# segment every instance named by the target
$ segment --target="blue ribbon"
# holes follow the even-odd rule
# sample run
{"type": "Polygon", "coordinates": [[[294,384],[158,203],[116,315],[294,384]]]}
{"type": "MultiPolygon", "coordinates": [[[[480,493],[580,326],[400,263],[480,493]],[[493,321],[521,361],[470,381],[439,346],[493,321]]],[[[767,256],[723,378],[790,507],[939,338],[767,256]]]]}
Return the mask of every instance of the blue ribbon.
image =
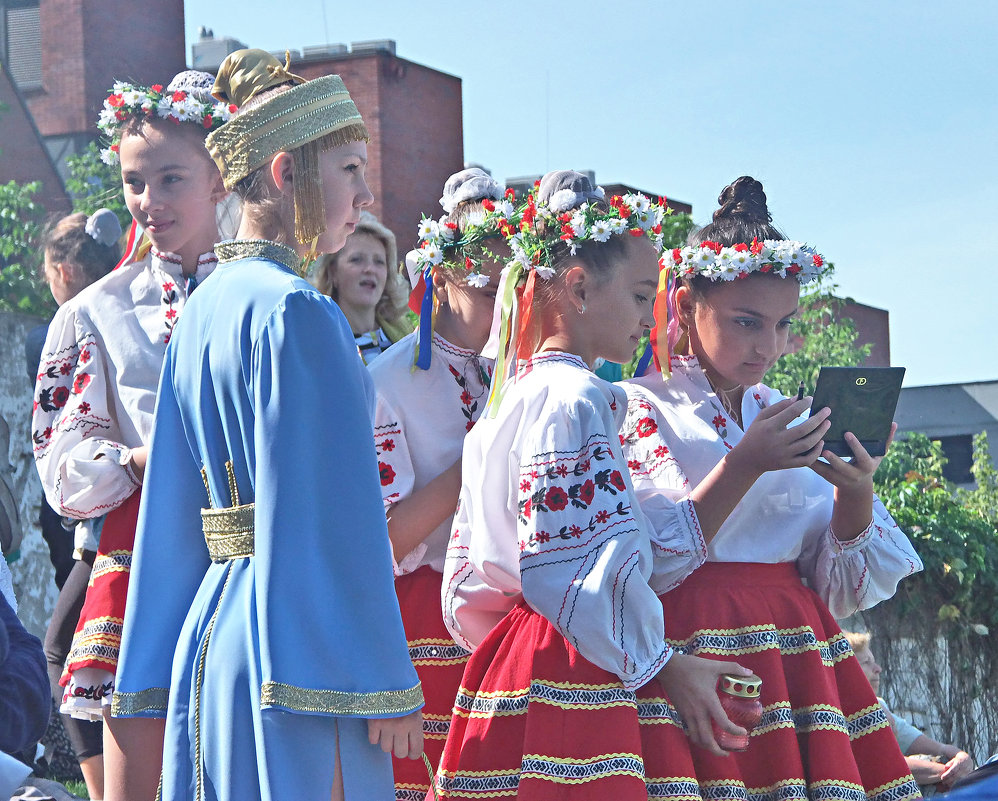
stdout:
{"type": "Polygon", "coordinates": [[[651,346],[651,342],[649,337],[649,341],[644,350],[635,368],[634,377],[636,378],[644,376],[652,360],[653,350],[651,346]]]}
{"type": "Polygon", "coordinates": [[[425,286],[420,308],[419,334],[416,366],[423,370],[428,370],[431,362],[432,342],[433,293],[432,274],[431,267],[427,267],[423,276],[425,286]]]}

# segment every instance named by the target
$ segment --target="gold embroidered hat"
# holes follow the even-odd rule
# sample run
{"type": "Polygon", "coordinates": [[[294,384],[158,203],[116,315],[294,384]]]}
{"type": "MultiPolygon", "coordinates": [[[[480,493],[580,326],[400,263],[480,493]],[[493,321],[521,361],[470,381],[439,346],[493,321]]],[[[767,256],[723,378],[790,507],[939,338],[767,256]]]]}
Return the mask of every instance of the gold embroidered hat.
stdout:
{"type": "Polygon", "coordinates": [[[214,97],[240,107],[240,113],[207,137],[206,146],[220,171],[225,187],[231,190],[243,179],[261,167],[278,152],[287,151],[294,157],[294,172],[295,238],[303,245],[312,241],[326,229],[319,163],[319,152],[353,141],[368,141],[369,136],[363,120],[340,77],[333,75],[307,81],[289,71],[290,58],[283,66],[271,53],[257,49],[243,49],[230,54],[220,67],[213,91],[214,97]],[[291,89],[270,95],[255,105],[250,101],[268,90],[291,83],[291,89]],[[241,111],[248,102],[251,107],[241,111]]]}

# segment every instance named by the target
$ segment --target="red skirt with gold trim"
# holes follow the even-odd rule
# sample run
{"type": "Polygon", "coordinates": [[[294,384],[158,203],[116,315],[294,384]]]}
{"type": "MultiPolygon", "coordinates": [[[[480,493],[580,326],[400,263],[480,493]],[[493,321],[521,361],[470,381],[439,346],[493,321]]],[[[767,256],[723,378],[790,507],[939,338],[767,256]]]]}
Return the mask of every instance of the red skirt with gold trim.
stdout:
{"type": "Polygon", "coordinates": [[[102,526],[98,550],[78,624],[60,683],[66,688],[62,712],[85,719],[99,719],[103,706],[109,705],[120,649],[124,614],[141,491],[136,491],[120,506],[108,513],[102,526]]]}
{"type": "Polygon", "coordinates": [[[542,801],[585,799],[698,801],[705,799],[760,801],[823,799],[830,801],[904,801],[920,797],[885,717],[836,622],[815,594],[802,586],[794,565],[706,564],[662,600],[671,644],[692,654],[743,664],[762,678],[763,718],[753,732],[748,751],[720,758],[690,744],[678,715],[657,680],[634,692],[627,692],[616,677],[584,660],[546,620],[521,603],[488,636],[468,662],[437,779],[440,797],[459,799],[512,798],[542,801]]]}
{"type": "MultiPolygon", "coordinates": [[[[443,622],[441,610],[441,594],[442,574],[425,565],[410,574],[396,577],[395,584],[411,659],[421,683],[424,697],[423,720],[424,750],[432,766],[436,770],[448,735],[454,702],[469,655],[467,651],[453,641],[443,622]]],[[[423,801],[430,788],[430,778],[423,760],[393,758],[396,801],[423,801]]]]}

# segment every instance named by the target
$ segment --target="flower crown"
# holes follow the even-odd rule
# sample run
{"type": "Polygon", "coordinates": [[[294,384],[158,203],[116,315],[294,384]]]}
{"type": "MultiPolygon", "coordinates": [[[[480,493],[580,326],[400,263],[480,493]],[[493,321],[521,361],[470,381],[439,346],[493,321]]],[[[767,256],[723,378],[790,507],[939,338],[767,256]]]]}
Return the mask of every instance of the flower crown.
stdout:
{"type": "Polygon", "coordinates": [[[448,220],[448,214],[437,220],[424,216],[418,227],[419,246],[413,252],[413,261],[416,272],[423,273],[434,266],[442,265],[454,270],[465,270],[465,282],[472,287],[485,287],[489,281],[489,276],[482,272],[483,257],[495,258],[485,243],[489,239],[500,236],[508,237],[519,223],[519,214],[513,202],[515,195],[513,188],[508,188],[501,200],[481,199],[483,211],[469,213],[459,231],[458,224],[448,220]]]}
{"type": "Polygon", "coordinates": [[[706,241],[700,245],[673,249],[671,261],[676,274],[680,277],[697,275],[705,277],[712,281],[729,281],[745,277],[754,272],[773,274],[783,278],[794,277],[802,284],[807,284],[821,276],[828,268],[823,257],[808,246],[798,241],[778,240],[765,240],[761,242],[754,238],[751,243],[738,243],[729,247],[725,247],[716,242],[706,241]]]}
{"type": "Polygon", "coordinates": [[[101,151],[101,158],[108,165],[118,164],[122,124],[130,117],[140,117],[170,119],[176,123],[191,122],[211,131],[228,121],[236,111],[235,105],[218,102],[204,102],[185,90],[170,91],[158,83],[146,88],[123,82],[115,82],[111,93],[105,101],[97,123],[98,129],[110,139],[110,145],[101,151]]]}
{"type": "MultiPolygon", "coordinates": [[[[665,198],[660,198],[657,203],[640,193],[613,196],[609,202],[609,209],[605,211],[592,202],[587,201],[576,207],[559,204],[558,192],[551,199],[552,203],[538,205],[531,191],[520,213],[520,228],[506,235],[514,257],[511,264],[516,263],[525,271],[535,270],[540,278],[549,279],[556,273],[551,264],[551,249],[560,242],[566,242],[573,256],[585,242],[605,243],[611,236],[627,234],[637,237],[646,236],[653,242],[661,258],[663,250],[662,222],[665,217],[672,214],[672,209],[667,207],[665,198]],[[547,223],[542,234],[534,223],[538,218],[547,223]]],[[[598,187],[594,193],[594,200],[603,199],[603,189],[598,187]]]]}

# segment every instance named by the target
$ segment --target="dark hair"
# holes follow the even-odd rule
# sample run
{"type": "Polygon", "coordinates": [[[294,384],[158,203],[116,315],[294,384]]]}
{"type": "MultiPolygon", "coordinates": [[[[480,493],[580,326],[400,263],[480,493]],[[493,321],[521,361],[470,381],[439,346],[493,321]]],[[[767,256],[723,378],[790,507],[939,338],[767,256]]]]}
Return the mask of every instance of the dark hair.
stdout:
{"type": "Polygon", "coordinates": [[[50,225],[43,236],[43,252],[47,253],[52,261],[68,265],[73,272],[74,282],[79,290],[102,277],[113,269],[120,257],[119,244],[103,245],[84,230],[88,219],[85,213],[75,213],[57,220],[50,225]]]}
{"type": "MultiPolygon", "coordinates": [[[[753,239],[764,240],[785,240],[786,236],[772,224],[772,217],[768,208],[766,195],[761,182],[749,176],[741,176],[722,190],[718,198],[719,208],[713,212],[712,222],[690,233],[687,240],[687,245],[696,246],[708,241],[715,242],[727,248],[739,243],[751,243],[753,239]]],[[[708,278],[696,275],[682,280],[698,296],[702,296],[713,284],[708,278]]]]}

